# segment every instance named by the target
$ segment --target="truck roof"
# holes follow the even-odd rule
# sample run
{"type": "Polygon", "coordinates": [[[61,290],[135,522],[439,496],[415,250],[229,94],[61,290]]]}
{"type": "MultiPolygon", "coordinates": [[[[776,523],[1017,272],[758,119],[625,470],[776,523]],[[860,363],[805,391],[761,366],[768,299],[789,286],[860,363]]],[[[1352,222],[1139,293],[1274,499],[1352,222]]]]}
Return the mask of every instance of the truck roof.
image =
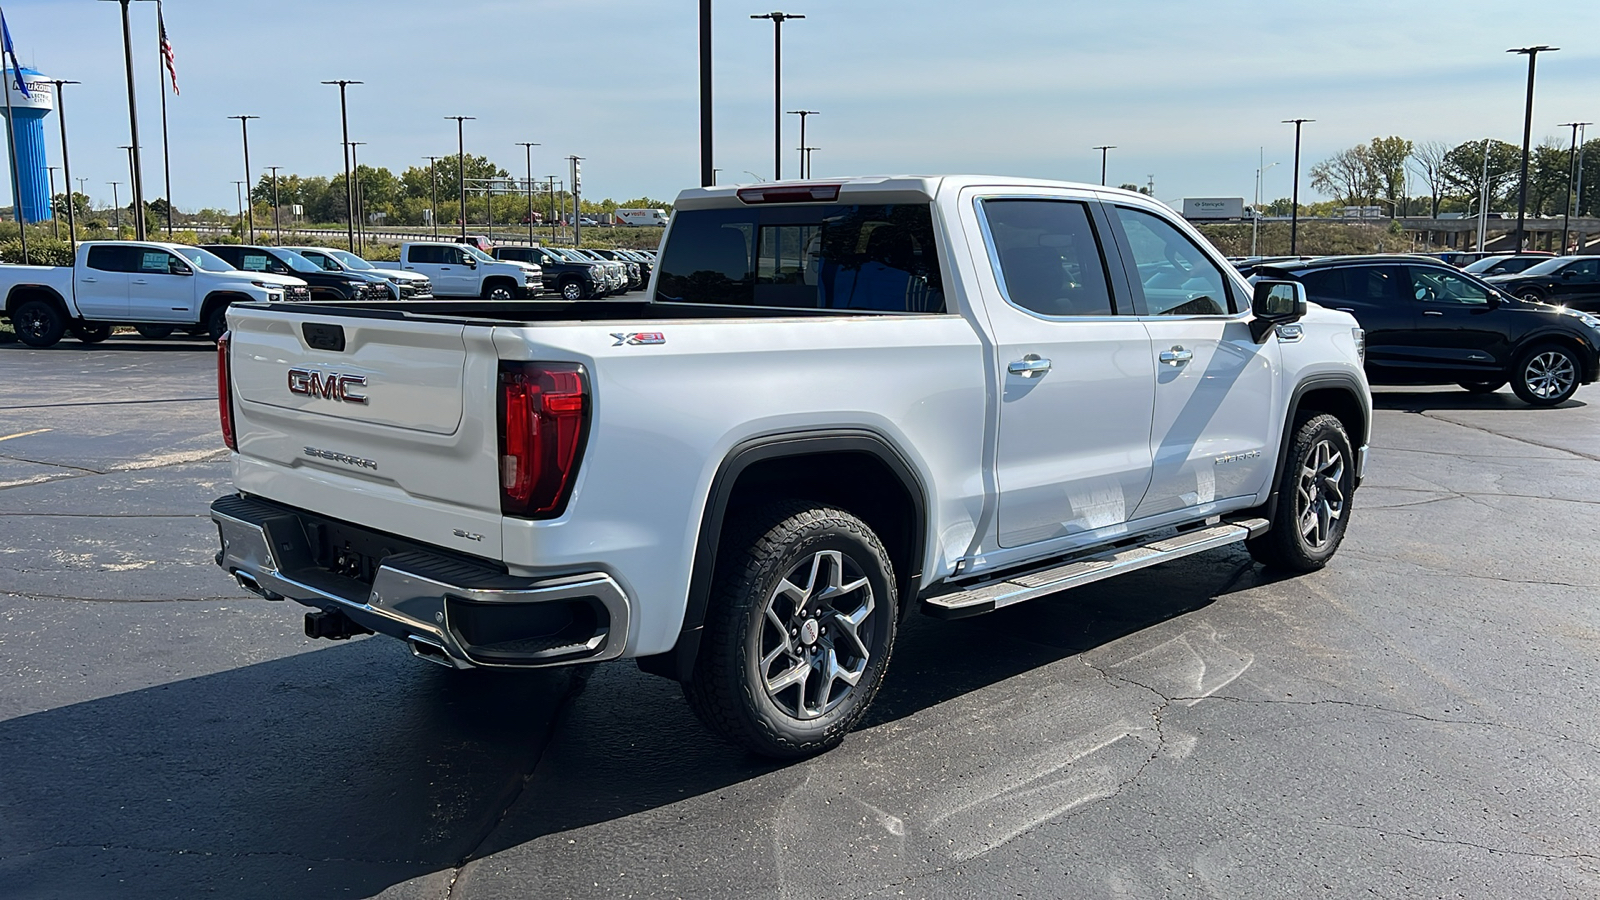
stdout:
{"type": "MultiPolygon", "coordinates": [[[[740,192],[765,191],[800,191],[814,187],[829,189],[837,185],[839,202],[862,203],[930,202],[941,189],[956,190],[969,186],[1002,185],[1009,187],[1040,187],[1088,190],[1151,200],[1144,195],[1101,185],[1016,176],[976,175],[914,175],[908,174],[796,180],[722,185],[686,189],[677,196],[674,209],[717,208],[740,202],[740,192]]],[[[825,191],[817,200],[827,199],[825,191]]],[[[808,202],[804,200],[790,200],[786,202],[808,202]]]]}

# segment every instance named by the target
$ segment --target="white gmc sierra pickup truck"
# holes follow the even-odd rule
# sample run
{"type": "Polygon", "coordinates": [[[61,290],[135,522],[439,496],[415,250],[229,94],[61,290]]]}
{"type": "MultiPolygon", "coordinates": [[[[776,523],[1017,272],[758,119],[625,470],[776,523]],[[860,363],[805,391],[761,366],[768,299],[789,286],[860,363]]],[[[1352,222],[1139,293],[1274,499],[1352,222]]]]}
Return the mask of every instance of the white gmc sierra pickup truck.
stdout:
{"type": "Polygon", "coordinates": [[[408,642],[415,655],[453,668],[550,666],[634,657],[644,670],[678,679],[700,720],[733,741],[770,756],[800,756],[838,744],[878,691],[902,615],[968,616],[1238,541],[1261,563],[1298,573],[1324,566],[1342,541],[1366,458],[1372,406],[1362,370],[1363,334],[1349,315],[1308,305],[1298,283],[1248,283],[1170,209],[1131,192],[1036,180],[947,175],[689,189],[679,196],[646,302],[445,302],[234,306],[219,354],[220,410],[238,491],[214,502],[222,568],[258,595],[308,604],[307,634],[335,639],[376,631],[408,642]]]}

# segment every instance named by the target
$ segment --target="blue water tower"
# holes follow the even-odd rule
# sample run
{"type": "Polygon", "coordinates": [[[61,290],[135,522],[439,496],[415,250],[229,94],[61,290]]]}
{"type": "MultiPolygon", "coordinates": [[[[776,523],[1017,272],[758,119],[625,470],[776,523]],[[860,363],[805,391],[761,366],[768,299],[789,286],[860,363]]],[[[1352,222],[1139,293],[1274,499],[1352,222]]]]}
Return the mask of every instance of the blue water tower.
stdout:
{"type": "MultiPolygon", "coordinates": [[[[52,215],[44,120],[53,110],[53,96],[54,86],[46,76],[28,67],[21,68],[22,79],[31,96],[26,96],[17,90],[11,68],[7,66],[3,71],[15,120],[14,129],[17,158],[17,181],[22,217],[27,222],[49,221],[52,215]]],[[[0,117],[5,114],[5,107],[0,104],[0,117]]]]}

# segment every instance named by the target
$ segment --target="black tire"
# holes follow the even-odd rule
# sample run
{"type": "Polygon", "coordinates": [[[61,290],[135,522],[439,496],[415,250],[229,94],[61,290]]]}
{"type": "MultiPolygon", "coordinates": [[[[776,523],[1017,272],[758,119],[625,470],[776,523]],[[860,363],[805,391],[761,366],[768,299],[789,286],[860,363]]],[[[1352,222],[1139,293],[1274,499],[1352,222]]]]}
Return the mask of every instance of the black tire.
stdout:
{"type": "Polygon", "coordinates": [[[1536,290],[1529,289],[1520,294],[1520,298],[1526,302],[1535,303],[1541,303],[1545,302],[1545,298],[1543,294],[1536,290]]]}
{"type": "Polygon", "coordinates": [[[1564,402],[1574,394],[1582,377],[1583,367],[1576,353],[1566,346],[1558,343],[1544,343],[1533,346],[1519,356],[1512,373],[1511,386],[1518,398],[1532,406],[1553,406],[1564,402]]]}
{"type": "Polygon", "coordinates": [[[174,326],[150,324],[134,324],[134,329],[142,337],[152,340],[160,340],[171,336],[176,330],[174,326]]]}
{"type": "Polygon", "coordinates": [[[516,289],[511,283],[502,281],[492,281],[483,287],[481,298],[485,300],[496,301],[507,301],[516,299],[516,289]]]}
{"type": "Polygon", "coordinates": [[[840,509],[787,500],[740,517],[725,533],[698,659],[685,694],[698,719],[727,740],[762,755],[790,760],[836,747],[866,711],[881,684],[893,646],[898,610],[893,568],[883,544],[863,521],[840,509]],[[851,589],[829,593],[825,602],[816,595],[830,584],[851,589]],[[776,623],[790,625],[787,635],[776,623]],[[788,682],[773,689],[772,681],[788,682]]]}
{"type": "Polygon", "coordinates": [[[207,335],[211,341],[218,342],[227,330],[226,316],[229,306],[228,302],[219,302],[207,313],[205,321],[207,335]]]}
{"type": "Polygon", "coordinates": [[[559,283],[560,294],[563,300],[574,301],[583,299],[585,293],[581,283],[576,277],[563,278],[559,283]]]}
{"type": "Polygon", "coordinates": [[[11,313],[11,322],[18,339],[27,346],[41,349],[50,347],[58,343],[66,331],[67,320],[59,306],[47,300],[33,299],[21,302],[11,313]]]}
{"type": "Polygon", "coordinates": [[[1508,382],[1504,379],[1497,379],[1483,382],[1460,382],[1459,386],[1470,393],[1477,394],[1488,394],[1497,391],[1508,382]]]}
{"type": "Polygon", "coordinates": [[[1279,499],[1274,519],[1266,533],[1245,543],[1252,558],[1268,568],[1300,573],[1312,572],[1325,566],[1338,549],[1348,527],[1355,484],[1355,458],[1344,425],[1333,415],[1317,414],[1297,420],[1284,470],[1279,473],[1279,499]]]}
{"type": "Polygon", "coordinates": [[[112,325],[105,323],[94,323],[76,322],[69,326],[69,331],[76,339],[85,344],[92,345],[102,343],[112,335],[112,325]]]}

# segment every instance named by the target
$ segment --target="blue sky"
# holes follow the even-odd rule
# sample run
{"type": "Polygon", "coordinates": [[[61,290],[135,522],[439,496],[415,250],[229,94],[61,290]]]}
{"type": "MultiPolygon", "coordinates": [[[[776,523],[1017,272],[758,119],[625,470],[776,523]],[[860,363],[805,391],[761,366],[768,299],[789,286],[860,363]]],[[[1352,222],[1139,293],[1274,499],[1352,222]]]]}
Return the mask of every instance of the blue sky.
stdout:
{"type": "MultiPolygon", "coordinates": [[[[1534,136],[1566,136],[1559,122],[1600,119],[1600,2],[1556,0],[1525,16],[1500,3],[1121,0],[1116,3],[786,0],[781,8],[808,18],[784,25],[784,107],[821,110],[807,125],[817,177],[892,172],[981,172],[1099,181],[1099,144],[1112,144],[1109,181],[1143,183],[1154,174],[1158,198],[1252,195],[1258,147],[1266,145],[1266,197],[1289,194],[1292,129],[1279,120],[1306,116],[1304,164],[1380,134],[1453,142],[1490,136],[1520,143],[1526,64],[1505,48],[1543,42],[1563,49],[1540,60],[1534,136]]],[[[466,127],[467,147],[520,174],[524,157],[517,141],[535,140],[535,175],[564,172],[568,154],[583,156],[586,197],[669,197],[698,182],[697,30],[695,0],[267,0],[166,0],[167,25],[178,55],[181,97],[169,97],[174,198],[180,208],[231,207],[242,166],[237,114],[251,114],[251,160],[257,176],[272,163],[301,174],[331,174],[340,168],[338,90],[318,81],[350,77],[367,83],[350,89],[351,139],[365,142],[361,162],[399,170],[455,148],[454,114],[477,116],[466,127]]],[[[108,180],[126,181],[127,117],[118,7],[95,0],[13,0],[3,5],[23,64],[83,82],[66,93],[75,170],[94,197],[109,200],[108,180]]],[[[772,176],[772,25],[748,19],[773,3],[715,0],[716,155],[724,182],[772,176]]],[[[162,192],[155,3],[135,2],[133,18],[147,197],[162,192]]],[[[786,115],[784,172],[795,175],[797,123],[786,115]]]]}

